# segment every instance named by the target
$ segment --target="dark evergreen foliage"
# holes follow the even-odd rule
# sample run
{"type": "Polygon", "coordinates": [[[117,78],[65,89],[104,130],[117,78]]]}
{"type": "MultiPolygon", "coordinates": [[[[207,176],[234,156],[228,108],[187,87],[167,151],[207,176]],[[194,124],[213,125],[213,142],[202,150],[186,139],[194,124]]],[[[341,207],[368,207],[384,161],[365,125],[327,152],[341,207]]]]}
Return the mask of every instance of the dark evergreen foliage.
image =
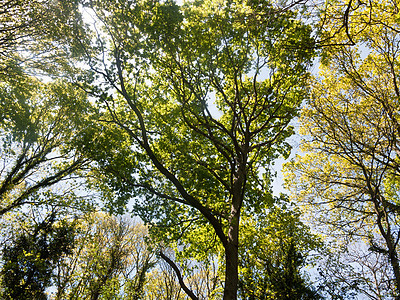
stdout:
{"type": "Polygon", "coordinates": [[[16,236],[12,239],[11,243],[4,247],[2,257],[4,264],[1,271],[3,291],[2,299],[30,299],[35,300],[46,299],[45,290],[51,283],[52,271],[56,263],[63,255],[70,254],[73,248],[74,233],[73,228],[70,224],[63,222],[56,224],[55,215],[53,214],[33,227],[31,232],[24,232],[16,236]]]}

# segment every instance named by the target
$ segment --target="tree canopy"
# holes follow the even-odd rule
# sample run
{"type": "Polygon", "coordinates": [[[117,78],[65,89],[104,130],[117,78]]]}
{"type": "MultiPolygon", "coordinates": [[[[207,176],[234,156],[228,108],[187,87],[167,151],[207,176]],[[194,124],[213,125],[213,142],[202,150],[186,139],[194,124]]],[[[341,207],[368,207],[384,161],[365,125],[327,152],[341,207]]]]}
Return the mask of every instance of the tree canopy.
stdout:
{"type": "Polygon", "coordinates": [[[201,0],[183,2],[148,0],[79,0],[73,1],[5,0],[0,5],[0,220],[2,247],[0,294],[4,298],[105,299],[345,299],[362,295],[371,299],[400,298],[400,283],[398,214],[399,210],[398,109],[400,95],[398,85],[398,8],[396,2],[317,1],[201,0]],[[286,167],[286,185],[291,194],[277,196],[272,187],[276,175],[273,166],[277,159],[288,160],[299,136],[302,151],[286,167]],[[310,73],[313,65],[319,65],[319,75],[310,73]]]}

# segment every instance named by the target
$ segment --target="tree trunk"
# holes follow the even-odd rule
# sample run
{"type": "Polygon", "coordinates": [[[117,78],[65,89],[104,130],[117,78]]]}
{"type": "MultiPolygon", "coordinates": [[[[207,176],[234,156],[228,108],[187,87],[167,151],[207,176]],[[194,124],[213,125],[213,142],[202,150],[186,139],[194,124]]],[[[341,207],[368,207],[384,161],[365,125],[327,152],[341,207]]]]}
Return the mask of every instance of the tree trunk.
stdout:
{"type": "Polygon", "coordinates": [[[225,249],[226,253],[225,254],[226,262],[225,277],[224,300],[237,300],[238,278],[238,247],[232,244],[228,244],[225,249]]]}
{"type": "MultiPolygon", "coordinates": [[[[396,246],[392,236],[390,225],[391,224],[387,223],[387,228],[384,232],[382,224],[378,224],[378,225],[385,240],[388,248],[388,253],[390,264],[391,264],[395,279],[397,295],[395,298],[396,299],[400,300],[400,269],[399,262],[396,249],[396,246]]],[[[380,219],[377,220],[380,221],[380,219]]]]}
{"type": "Polygon", "coordinates": [[[393,270],[395,277],[396,284],[396,288],[397,294],[395,298],[396,300],[400,300],[400,272],[399,261],[396,254],[395,249],[392,248],[394,247],[390,247],[389,250],[389,257],[393,270]]]}
{"type": "Polygon", "coordinates": [[[226,264],[225,271],[225,282],[224,293],[223,300],[237,300],[238,281],[238,245],[239,223],[239,212],[236,212],[231,222],[231,225],[228,232],[228,241],[225,247],[225,260],[226,264]]]}
{"type": "Polygon", "coordinates": [[[400,300],[400,271],[399,260],[397,254],[396,248],[396,244],[393,238],[392,233],[391,226],[388,215],[388,209],[385,200],[382,196],[377,197],[373,197],[374,204],[377,216],[377,224],[381,234],[385,240],[388,251],[389,260],[394,274],[397,294],[395,298],[396,300],[400,300]]]}

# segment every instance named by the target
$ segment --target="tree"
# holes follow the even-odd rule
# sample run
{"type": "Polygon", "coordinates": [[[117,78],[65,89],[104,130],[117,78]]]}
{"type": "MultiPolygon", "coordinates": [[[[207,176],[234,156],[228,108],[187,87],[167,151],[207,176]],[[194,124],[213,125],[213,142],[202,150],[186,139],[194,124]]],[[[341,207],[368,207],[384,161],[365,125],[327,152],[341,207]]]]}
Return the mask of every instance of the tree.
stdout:
{"type": "Polygon", "coordinates": [[[294,132],[289,125],[306,93],[307,68],[313,55],[310,28],[297,20],[295,12],[278,9],[268,2],[261,1],[223,2],[204,1],[189,3],[180,7],[171,2],[144,2],[122,1],[117,3],[106,1],[90,1],[91,7],[104,27],[98,29],[97,48],[87,50],[89,67],[101,82],[94,87],[82,82],[81,86],[97,97],[97,101],[106,111],[102,117],[104,128],[102,133],[92,137],[98,147],[86,148],[89,154],[99,161],[99,170],[119,197],[125,201],[136,195],[135,211],[144,221],[156,225],[159,236],[168,241],[180,240],[181,245],[187,245],[188,257],[211,251],[222,252],[224,259],[224,299],[236,299],[238,283],[240,216],[244,211],[257,214],[261,205],[270,200],[270,187],[271,173],[267,168],[278,155],[287,156],[291,148],[284,140],[294,132]],[[111,150],[110,154],[105,154],[104,148],[111,150]],[[216,108],[212,110],[213,101],[216,108]]]}
{"type": "Polygon", "coordinates": [[[6,244],[2,251],[2,255],[3,265],[1,270],[2,294],[2,299],[47,299],[45,289],[50,286],[53,273],[53,268],[62,257],[71,253],[74,239],[73,228],[70,223],[62,221],[56,222],[54,213],[47,216],[44,220],[22,233],[20,233],[13,237],[12,241],[6,244]]]}
{"type": "Polygon", "coordinates": [[[77,227],[74,252],[64,259],[59,261],[57,267],[57,275],[55,280],[56,290],[55,299],[141,299],[147,279],[147,273],[156,264],[155,253],[146,242],[147,228],[140,223],[134,224],[130,220],[111,216],[103,213],[92,213],[77,221],[77,227]]]}
{"type": "Polygon", "coordinates": [[[178,299],[176,300],[186,299],[190,299],[186,295],[182,290],[180,286],[175,277],[175,273],[171,267],[165,263],[162,267],[153,269],[150,273],[148,279],[148,285],[147,285],[144,299],[153,300],[159,299],[161,300],[178,299]]]}
{"type": "MultiPolygon", "coordinates": [[[[354,251],[360,245],[370,253],[361,260],[357,259],[352,262],[364,273],[358,278],[345,278],[344,281],[358,281],[357,290],[373,299],[381,299],[390,295],[400,298],[400,277],[398,243],[400,236],[397,227],[399,215],[399,196],[398,192],[399,174],[398,154],[399,150],[398,136],[400,132],[398,111],[399,107],[398,71],[400,41],[397,14],[398,7],[391,2],[384,1],[376,5],[360,3],[362,9],[352,30],[357,33],[352,40],[358,45],[352,47],[340,46],[326,49],[326,63],[322,70],[320,78],[314,81],[312,97],[302,112],[302,132],[306,137],[303,143],[303,150],[308,153],[302,157],[297,157],[290,167],[292,176],[288,182],[296,199],[313,207],[314,219],[326,226],[329,236],[333,236],[347,248],[351,256],[355,257],[354,251]],[[370,263],[366,262],[369,257],[373,258],[370,263]],[[387,273],[387,262],[391,271],[387,273]]],[[[356,271],[347,274],[361,274],[356,271]]]]}
{"type": "Polygon", "coordinates": [[[300,212],[294,207],[286,207],[289,203],[283,199],[272,207],[263,209],[256,219],[252,218],[244,219],[243,224],[244,228],[241,241],[247,247],[240,252],[240,277],[239,290],[244,299],[322,299],[306,279],[301,269],[308,264],[309,253],[321,250],[322,242],[317,235],[311,234],[310,229],[300,221],[300,212]]]}

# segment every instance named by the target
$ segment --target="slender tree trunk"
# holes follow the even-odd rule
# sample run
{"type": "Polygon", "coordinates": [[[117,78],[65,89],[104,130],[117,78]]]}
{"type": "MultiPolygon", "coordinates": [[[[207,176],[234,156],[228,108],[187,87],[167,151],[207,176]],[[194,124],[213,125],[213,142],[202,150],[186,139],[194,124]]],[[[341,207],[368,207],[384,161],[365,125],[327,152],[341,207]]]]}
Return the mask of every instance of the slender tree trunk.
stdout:
{"type": "Polygon", "coordinates": [[[194,300],[198,300],[198,298],[186,285],[184,281],[181,273],[177,265],[168,257],[161,251],[159,253],[161,257],[164,261],[168,263],[168,264],[174,271],[176,276],[177,276],[180,286],[190,298],[194,300]]]}

